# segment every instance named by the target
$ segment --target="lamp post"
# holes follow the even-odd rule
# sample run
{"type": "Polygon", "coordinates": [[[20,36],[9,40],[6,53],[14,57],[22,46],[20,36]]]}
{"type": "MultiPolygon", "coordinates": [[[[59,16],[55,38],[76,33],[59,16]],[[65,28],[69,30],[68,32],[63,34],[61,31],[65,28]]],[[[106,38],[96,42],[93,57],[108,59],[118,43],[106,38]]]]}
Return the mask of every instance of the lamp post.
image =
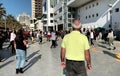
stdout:
{"type": "Polygon", "coordinates": [[[109,28],[112,28],[112,4],[109,4],[110,11],[109,9],[110,15],[110,21],[109,28]]]}

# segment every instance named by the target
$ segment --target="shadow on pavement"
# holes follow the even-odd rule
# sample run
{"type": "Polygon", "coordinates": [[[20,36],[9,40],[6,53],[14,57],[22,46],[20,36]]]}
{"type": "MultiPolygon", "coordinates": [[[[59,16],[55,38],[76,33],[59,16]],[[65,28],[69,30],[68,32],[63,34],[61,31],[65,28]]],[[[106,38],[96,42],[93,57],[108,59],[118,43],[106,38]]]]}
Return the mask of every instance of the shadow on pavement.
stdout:
{"type": "Polygon", "coordinates": [[[39,54],[37,53],[41,50],[37,50],[39,51],[34,52],[27,57],[27,60],[31,59],[31,58],[37,54],[39,54]]]}
{"type": "Polygon", "coordinates": [[[40,58],[41,60],[41,56],[43,55],[39,55],[35,57],[25,66],[24,71],[28,70],[28,69],[34,65],[40,58]]]}
{"type": "Polygon", "coordinates": [[[117,58],[116,54],[114,54],[110,52],[104,50],[103,53],[108,55],[114,58],[117,58]]]}
{"type": "Polygon", "coordinates": [[[99,44],[98,45],[98,46],[104,48],[108,49],[105,45],[99,44]]]}
{"type": "Polygon", "coordinates": [[[6,48],[3,48],[0,52],[0,56],[2,61],[5,61],[11,57],[15,55],[16,54],[12,54],[11,51],[12,50],[6,50],[6,48]]]}
{"type": "Polygon", "coordinates": [[[0,65],[0,69],[9,64],[13,62],[15,60],[10,60],[12,61],[9,61],[2,65],[0,65]]]}

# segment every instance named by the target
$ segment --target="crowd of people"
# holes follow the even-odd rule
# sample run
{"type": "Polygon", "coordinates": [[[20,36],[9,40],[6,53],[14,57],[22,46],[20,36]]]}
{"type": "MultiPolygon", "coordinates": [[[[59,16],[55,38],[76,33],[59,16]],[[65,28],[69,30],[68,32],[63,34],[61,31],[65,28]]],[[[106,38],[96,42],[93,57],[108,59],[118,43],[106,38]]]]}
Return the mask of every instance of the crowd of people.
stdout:
{"type": "MultiPolygon", "coordinates": [[[[110,47],[109,50],[114,49],[116,49],[113,43],[113,41],[115,37],[112,29],[107,30],[103,30],[97,31],[93,29],[89,30],[90,29],[83,29],[81,32],[81,24],[79,20],[75,20],[73,26],[73,31],[69,32],[64,30],[60,31],[46,31],[44,32],[40,30],[34,31],[25,31],[24,29],[20,29],[16,31],[14,29],[10,32],[4,32],[0,31],[0,49],[2,49],[3,43],[7,41],[10,41],[10,43],[7,48],[7,50],[10,50],[10,47],[12,47],[11,49],[11,53],[14,54],[16,54],[16,61],[17,59],[16,66],[16,74],[20,73],[24,73],[23,69],[25,64],[27,52],[28,43],[28,39],[32,39],[31,40],[33,44],[35,40],[39,41],[39,44],[42,44],[43,42],[43,38],[46,38],[49,43],[51,40],[51,44],[50,48],[56,48],[57,45],[58,47],[57,40],[60,38],[64,39],[63,40],[61,46],[61,64],[64,69],[66,66],[67,74],[66,76],[87,76],[85,68],[85,63],[84,61],[86,57],[87,67],[90,71],[91,67],[91,62],[89,50],[90,49],[89,42],[91,46],[94,47],[94,41],[100,39],[98,40],[103,40],[107,43],[108,43],[110,47]],[[82,64],[82,68],[80,69],[76,68],[79,67],[81,67],[82,64]],[[82,70],[85,72],[80,72],[82,70]],[[75,68],[70,68],[73,67],[75,68]],[[80,47],[82,48],[79,48],[80,47]]],[[[1,56],[0,59],[1,61],[1,56]]]]}
{"type": "Polygon", "coordinates": [[[91,29],[91,30],[86,29],[88,30],[83,30],[83,32],[82,33],[87,36],[88,39],[90,44],[92,45],[90,46],[94,46],[94,42],[92,41],[98,41],[99,39],[99,41],[103,40],[108,46],[109,44],[109,50],[113,49],[113,50],[117,48],[115,47],[113,42],[116,36],[114,34],[112,29],[110,27],[109,29],[105,29],[101,30],[97,31],[99,30],[95,30],[91,29]]]}
{"type": "MultiPolygon", "coordinates": [[[[2,52],[3,43],[5,42],[10,44],[5,48],[5,49],[10,51],[12,55],[16,55],[16,61],[17,59],[16,66],[16,74],[25,72],[23,70],[25,62],[26,60],[27,62],[27,56],[26,58],[27,54],[28,40],[29,39],[30,39],[32,44],[33,42],[34,44],[35,40],[40,42],[38,43],[41,44],[43,43],[43,38],[46,38],[49,43],[51,40],[51,44],[50,48],[57,48],[55,47],[59,45],[57,43],[58,37],[62,37],[63,38],[65,34],[65,32],[63,31],[59,31],[58,33],[58,31],[42,32],[41,30],[33,31],[25,31],[24,29],[20,29],[16,31],[14,28],[12,31],[8,32],[2,32],[1,30],[0,35],[0,49],[2,52]]],[[[1,57],[1,53],[0,56],[0,61],[1,63],[3,58],[1,57]]]]}

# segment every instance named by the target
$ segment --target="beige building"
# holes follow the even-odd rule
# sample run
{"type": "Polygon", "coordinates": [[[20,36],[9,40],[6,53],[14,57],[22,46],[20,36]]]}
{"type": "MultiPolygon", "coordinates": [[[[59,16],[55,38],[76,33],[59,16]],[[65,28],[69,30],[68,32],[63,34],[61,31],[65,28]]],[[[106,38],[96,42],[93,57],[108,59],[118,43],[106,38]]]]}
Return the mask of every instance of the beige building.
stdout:
{"type": "Polygon", "coordinates": [[[36,18],[37,19],[41,17],[42,15],[42,0],[31,0],[32,6],[32,19],[36,18]]]}

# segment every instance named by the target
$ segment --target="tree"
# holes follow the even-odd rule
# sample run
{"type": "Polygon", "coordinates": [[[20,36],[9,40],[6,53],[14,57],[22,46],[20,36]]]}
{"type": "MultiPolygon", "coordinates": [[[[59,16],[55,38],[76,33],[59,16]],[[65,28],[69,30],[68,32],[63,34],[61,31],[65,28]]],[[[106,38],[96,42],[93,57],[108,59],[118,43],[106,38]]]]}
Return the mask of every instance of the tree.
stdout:
{"type": "Polygon", "coordinates": [[[0,27],[3,27],[5,22],[4,21],[3,15],[4,17],[6,13],[6,12],[5,8],[1,6],[4,4],[0,3],[0,27]]]}
{"type": "Polygon", "coordinates": [[[18,29],[22,27],[22,25],[13,17],[15,16],[10,15],[6,15],[6,11],[4,7],[1,6],[4,4],[0,3],[0,27],[5,27],[5,22],[6,22],[6,27],[10,29],[8,30],[17,29],[18,29]],[[6,21],[5,21],[5,20],[6,20],[6,21]]]}
{"type": "Polygon", "coordinates": [[[2,16],[5,16],[6,12],[5,8],[1,6],[4,4],[0,3],[0,18],[2,18],[2,16]]]}
{"type": "Polygon", "coordinates": [[[6,19],[7,23],[7,26],[10,30],[15,29],[21,28],[22,26],[12,15],[8,15],[6,19]]]}

